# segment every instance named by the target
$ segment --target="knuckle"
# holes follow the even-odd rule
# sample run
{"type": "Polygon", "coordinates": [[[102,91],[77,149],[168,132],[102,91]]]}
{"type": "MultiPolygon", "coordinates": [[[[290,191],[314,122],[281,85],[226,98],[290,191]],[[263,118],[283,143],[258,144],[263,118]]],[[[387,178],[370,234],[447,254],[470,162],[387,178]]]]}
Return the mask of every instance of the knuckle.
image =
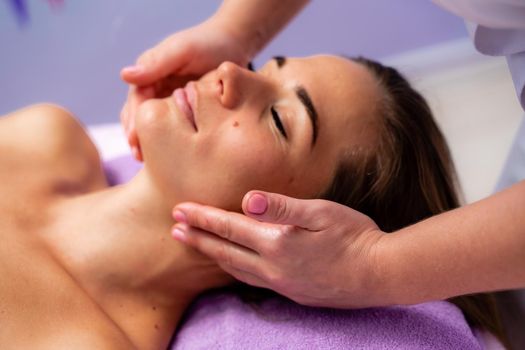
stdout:
{"type": "Polygon", "coordinates": [[[210,231],[210,220],[207,215],[200,213],[197,211],[190,210],[190,211],[186,213],[188,222],[190,225],[195,226],[206,231],[210,231]]]}
{"type": "MultiPolygon", "coordinates": [[[[260,239],[257,244],[257,249],[258,253],[267,256],[273,256],[274,245],[277,239],[278,235],[273,228],[262,228],[262,233],[265,239],[260,239]]],[[[248,234],[250,233],[243,232],[241,234],[248,234]]]]}
{"type": "Polygon", "coordinates": [[[317,218],[318,222],[321,226],[330,226],[334,221],[334,219],[338,219],[339,213],[339,205],[335,203],[324,200],[315,200],[309,210],[309,216],[317,218]]]}
{"type": "Polygon", "coordinates": [[[283,236],[281,233],[281,229],[278,229],[278,233],[271,242],[271,243],[268,244],[267,248],[267,252],[269,256],[275,259],[283,257],[286,252],[286,247],[283,236]]]}
{"type": "Polygon", "coordinates": [[[298,229],[296,226],[292,225],[283,225],[279,227],[279,237],[280,235],[283,239],[294,235],[297,234],[298,230],[298,229]]]}
{"type": "Polygon", "coordinates": [[[289,214],[289,209],[287,203],[287,201],[280,197],[277,201],[275,208],[275,217],[282,220],[286,220],[288,218],[289,214]]]}
{"type": "Polygon", "coordinates": [[[182,210],[186,218],[186,220],[187,224],[193,227],[200,228],[202,229],[202,218],[200,214],[191,208],[185,208],[185,211],[184,209],[182,210]]]}
{"type": "MultiPolygon", "coordinates": [[[[309,207],[311,211],[315,211],[316,214],[321,215],[327,215],[331,213],[329,212],[333,212],[333,206],[330,206],[331,202],[325,201],[327,200],[315,199],[317,200],[312,200],[311,204],[309,207]]],[[[312,212],[309,214],[313,214],[312,212]]]]}
{"type": "Polygon", "coordinates": [[[222,237],[228,240],[232,239],[232,232],[231,223],[229,219],[229,218],[222,216],[218,216],[216,219],[216,233],[220,235],[222,237]]]}
{"type": "Polygon", "coordinates": [[[273,238],[266,240],[264,246],[264,253],[269,257],[275,260],[281,261],[286,260],[290,253],[291,249],[298,242],[296,238],[301,232],[301,228],[294,225],[281,225],[273,229],[272,235],[268,235],[273,238]]]}
{"type": "Polygon", "coordinates": [[[219,244],[218,248],[217,249],[217,260],[224,264],[228,266],[232,266],[232,257],[226,245],[224,244],[219,244]]]}

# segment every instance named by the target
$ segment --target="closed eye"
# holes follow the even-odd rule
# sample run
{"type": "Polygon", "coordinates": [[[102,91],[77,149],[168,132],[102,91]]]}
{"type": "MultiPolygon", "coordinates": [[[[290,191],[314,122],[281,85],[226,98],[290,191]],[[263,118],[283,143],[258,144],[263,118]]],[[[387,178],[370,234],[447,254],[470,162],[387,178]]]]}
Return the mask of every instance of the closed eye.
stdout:
{"type": "Polygon", "coordinates": [[[284,137],[286,139],[288,139],[288,137],[285,129],[283,125],[279,115],[275,108],[272,106],[270,109],[274,122],[276,126],[284,137]]]}

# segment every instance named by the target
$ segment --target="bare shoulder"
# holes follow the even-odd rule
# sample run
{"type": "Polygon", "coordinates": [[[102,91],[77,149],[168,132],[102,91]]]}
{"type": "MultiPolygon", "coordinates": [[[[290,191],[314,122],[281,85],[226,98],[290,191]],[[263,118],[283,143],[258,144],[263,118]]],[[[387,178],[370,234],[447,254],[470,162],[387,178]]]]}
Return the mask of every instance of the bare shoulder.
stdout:
{"type": "Polygon", "coordinates": [[[51,104],[38,104],[15,111],[0,119],[0,144],[4,147],[10,146],[9,148],[14,151],[25,152],[47,158],[53,158],[58,154],[65,155],[70,147],[79,148],[86,148],[86,151],[96,151],[80,123],[76,119],[72,113],[59,106],[51,104]]]}
{"type": "Polygon", "coordinates": [[[99,154],[95,146],[81,125],[71,112],[59,106],[51,104],[37,104],[14,112],[0,118],[0,163],[7,163],[12,174],[25,171],[27,175],[31,173],[47,179],[59,177],[67,182],[93,182],[98,185],[102,184],[103,180],[99,154]]]}

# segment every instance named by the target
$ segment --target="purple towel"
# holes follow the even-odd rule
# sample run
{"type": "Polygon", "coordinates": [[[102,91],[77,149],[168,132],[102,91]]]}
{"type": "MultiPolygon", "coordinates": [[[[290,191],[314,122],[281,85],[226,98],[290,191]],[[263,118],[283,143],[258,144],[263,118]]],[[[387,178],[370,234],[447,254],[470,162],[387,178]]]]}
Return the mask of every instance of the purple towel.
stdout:
{"type": "Polygon", "coordinates": [[[458,308],[447,302],[434,302],[411,306],[367,309],[359,310],[341,310],[303,307],[284,298],[274,297],[255,305],[244,302],[234,294],[216,293],[201,298],[190,308],[185,321],[176,335],[171,349],[335,349],[483,349],[458,308]]]}
{"type": "MultiPolygon", "coordinates": [[[[411,306],[367,309],[359,310],[341,310],[303,307],[284,298],[273,297],[256,305],[246,303],[234,294],[223,292],[215,292],[199,298],[188,311],[184,322],[175,336],[171,349],[324,349],[483,349],[460,310],[449,302],[434,302],[411,306]]],[[[113,185],[128,181],[140,168],[140,164],[127,155],[105,163],[105,169],[109,183],[113,185]]]]}
{"type": "Polygon", "coordinates": [[[104,162],[103,167],[109,186],[113,186],[118,185],[130,181],[142,167],[142,163],[138,162],[132,156],[126,155],[104,162]]]}

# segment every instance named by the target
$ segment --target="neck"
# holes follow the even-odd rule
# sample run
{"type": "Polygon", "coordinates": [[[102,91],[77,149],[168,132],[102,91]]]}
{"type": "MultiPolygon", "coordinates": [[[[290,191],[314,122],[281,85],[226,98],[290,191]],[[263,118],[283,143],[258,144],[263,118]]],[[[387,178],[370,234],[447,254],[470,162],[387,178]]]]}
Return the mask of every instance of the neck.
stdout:
{"type": "Polygon", "coordinates": [[[165,326],[170,334],[187,306],[196,295],[207,289],[228,284],[231,280],[215,263],[171,238],[170,229],[174,223],[171,217],[171,208],[178,200],[166,204],[162,194],[150,179],[145,169],[127,184],[65,200],[57,208],[55,224],[50,234],[54,252],[67,270],[116,323],[126,315],[129,320],[130,309],[134,315],[144,315],[145,322],[155,322],[155,328],[165,326]]]}

